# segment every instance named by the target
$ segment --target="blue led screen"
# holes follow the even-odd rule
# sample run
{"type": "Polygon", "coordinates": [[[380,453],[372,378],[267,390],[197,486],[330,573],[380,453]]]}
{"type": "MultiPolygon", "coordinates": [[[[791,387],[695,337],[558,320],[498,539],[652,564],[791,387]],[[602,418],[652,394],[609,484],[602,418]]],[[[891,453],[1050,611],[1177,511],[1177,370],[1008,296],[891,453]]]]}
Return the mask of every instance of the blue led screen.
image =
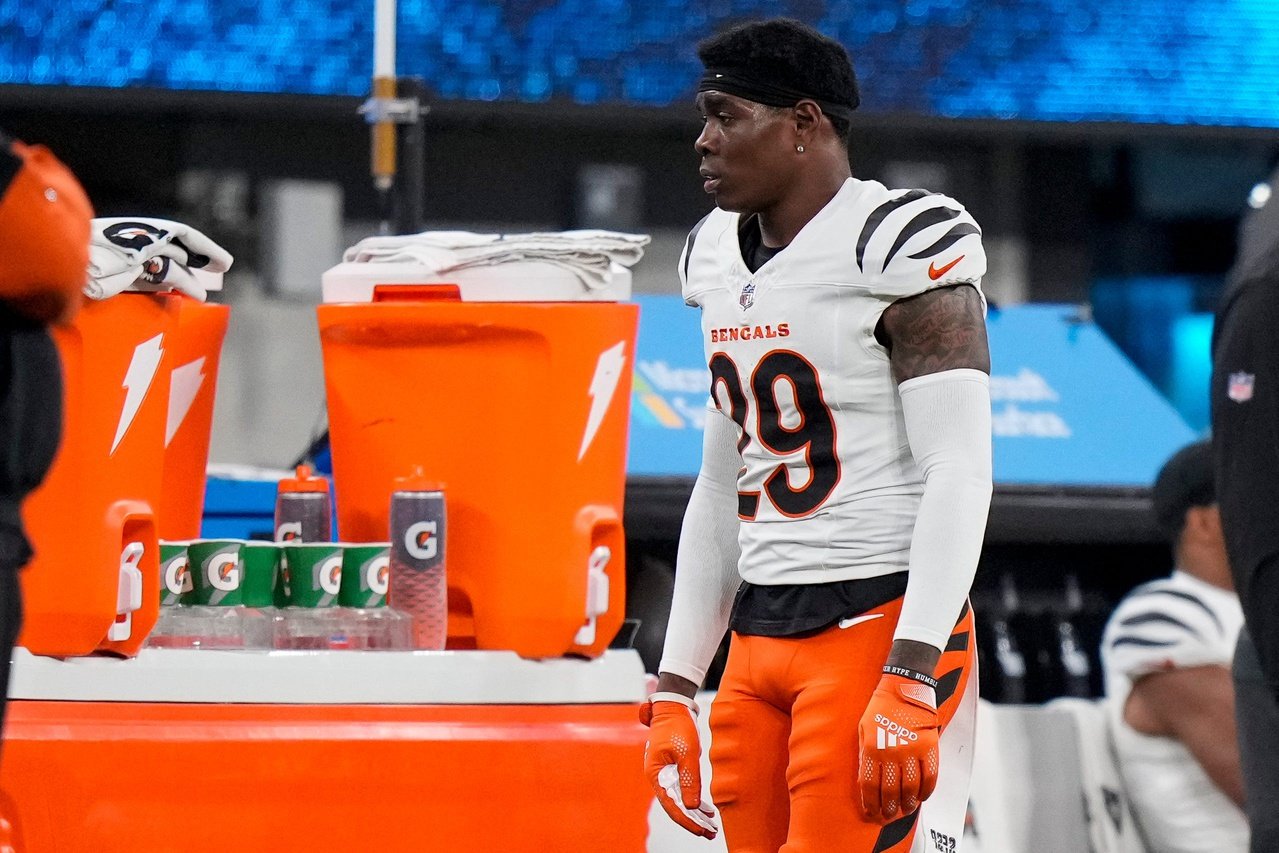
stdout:
{"type": "MultiPolygon", "coordinates": [[[[846,44],[862,78],[865,111],[977,118],[1016,118],[1057,121],[1088,120],[1279,127],[1279,3],[1274,0],[711,0],[508,0],[402,0],[399,13],[398,72],[423,76],[438,96],[448,99],[632,103],[659,106],[688,102],[700,67],[694,53],[695,40],[737,19],[782,14],[804,19],[846,44]]],[[[121,87],[134,85],[189,90],[364,95],[371,71],[373,0],[0,0],[0,83],[121,87]]]]}

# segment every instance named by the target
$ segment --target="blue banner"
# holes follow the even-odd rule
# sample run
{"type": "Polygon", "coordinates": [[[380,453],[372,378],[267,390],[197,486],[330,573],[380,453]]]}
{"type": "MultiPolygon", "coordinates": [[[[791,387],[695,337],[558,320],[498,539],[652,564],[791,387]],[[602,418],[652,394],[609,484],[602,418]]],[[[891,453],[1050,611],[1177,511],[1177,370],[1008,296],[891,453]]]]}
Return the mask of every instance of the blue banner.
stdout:
{"type": "Polygon", "coordinates": [[[631,405],[627,474],[644,476],[695,475],[701,463],[702,440],[710,383],[701,336],[699,311],[685,305],[680,296],[635,296],[641,310],[631,405]]]}
{"type": "MultiPolygon", "coordinates": [[[[998,484],[1094,486],[1147,486],[1170,454],[1197,437],[1174,409],[1091,321],[1082,319],[1074,306],[1028,305],[990,312],[989,329],[993,366],[991,388],[993,415],[995,479],[998,484]]],[[[710,382],[703,355],[698,313],[676,296],[640,296],[641,316],[632,405],[628,473],[633,476],[694,476],[700,464],[701,437],[710,382]]]]}

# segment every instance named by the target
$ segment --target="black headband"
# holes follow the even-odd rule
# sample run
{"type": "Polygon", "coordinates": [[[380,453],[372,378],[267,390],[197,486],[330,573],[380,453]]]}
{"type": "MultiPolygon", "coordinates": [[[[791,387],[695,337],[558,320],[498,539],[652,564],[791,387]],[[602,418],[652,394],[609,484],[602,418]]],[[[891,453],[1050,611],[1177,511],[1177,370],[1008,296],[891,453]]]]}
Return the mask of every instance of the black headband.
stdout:
{"type": "Polygon", "coordinates": [[[779,107],[792,107],[801,100],[814,100],[826,115],[849,119],[858,105],[856,99],[849,103],[838,103],[737,71],[721,68],[708,68],[699,83],[697,92],[719,91],[768,106],[779,107]]]}

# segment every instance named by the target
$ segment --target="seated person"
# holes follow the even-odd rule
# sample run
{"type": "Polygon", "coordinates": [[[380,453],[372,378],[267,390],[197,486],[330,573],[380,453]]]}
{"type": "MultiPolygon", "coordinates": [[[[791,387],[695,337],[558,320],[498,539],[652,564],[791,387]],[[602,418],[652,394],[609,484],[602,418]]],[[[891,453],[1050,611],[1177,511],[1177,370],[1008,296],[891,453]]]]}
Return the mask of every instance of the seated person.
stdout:
{"type": "Polygon", "coordinates": [[[1204,441],[1183,448],[1162,467],[1152,491],[1156,518],[1173,546],[1175,567],[1170,577],[1137,586],[1120,603],[1108,622],[1101,646],[1107,704],[1119,767],[1140,830],[1152,853],[1246,853],[1249,832],[1242,808],[1244,796],[1236,731],[1230,664],[1243,617],[1239,601],[1233,589],[1215,494],[1210,442],[1204,441]]]}

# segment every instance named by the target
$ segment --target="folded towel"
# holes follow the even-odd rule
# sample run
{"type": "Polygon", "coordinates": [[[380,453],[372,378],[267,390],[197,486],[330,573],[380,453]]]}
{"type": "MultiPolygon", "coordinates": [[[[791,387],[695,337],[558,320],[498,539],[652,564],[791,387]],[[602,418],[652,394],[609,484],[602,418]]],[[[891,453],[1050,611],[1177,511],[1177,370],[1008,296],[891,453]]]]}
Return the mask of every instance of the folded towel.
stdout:
{"type": "Polygon", "coordinates": [[[144,290],[176,289],[202,301],[207,298],[207,291],[193,271],[199,270],[211,273],[226,272],[234,262],[232,256],[200,231],[184,224],[164,219],[133,217],[93,218],[90,245],[89,280],[85,288],[85,294],[94,299],[106,299],[127,289],[144,290]]]}
{"type": "Polygon", "coordinates": [[[557,265],[575,274],[587,289],[598,289],[607,286],[610,266],[613,262],[629,268],[638,262],[651,238],[647,235],[594,230],[579,230],[562,232],[538,232],[522,234],[481,234],[451,231],[427,232],[412,235],[366,238],[344,252],[345,262],[417,262],[437,274],[465,268],[528,261],[539,261],[557,265]]]}

